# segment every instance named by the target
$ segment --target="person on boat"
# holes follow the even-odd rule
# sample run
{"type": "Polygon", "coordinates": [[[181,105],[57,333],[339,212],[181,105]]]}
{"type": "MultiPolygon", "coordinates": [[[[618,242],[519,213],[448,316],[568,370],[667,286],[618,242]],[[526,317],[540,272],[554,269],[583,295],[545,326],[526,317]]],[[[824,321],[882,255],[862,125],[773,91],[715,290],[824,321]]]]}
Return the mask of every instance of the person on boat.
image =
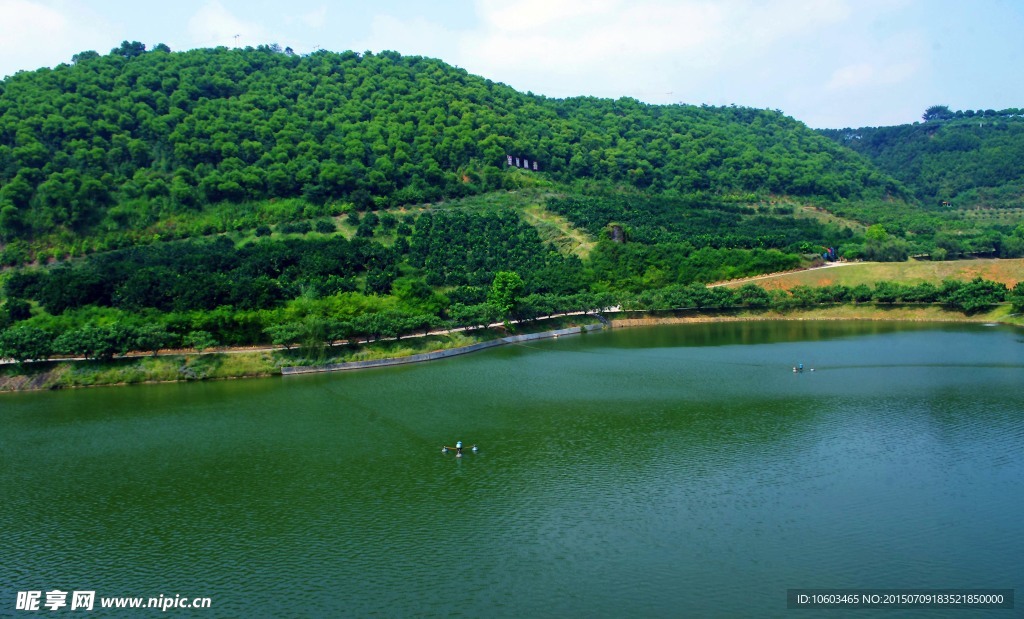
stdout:
{"type": "Polygon", "coordinates": [[[456,445],[456,453],[457,457],[462,455],[462,442],[457,440],[456,445]]]}

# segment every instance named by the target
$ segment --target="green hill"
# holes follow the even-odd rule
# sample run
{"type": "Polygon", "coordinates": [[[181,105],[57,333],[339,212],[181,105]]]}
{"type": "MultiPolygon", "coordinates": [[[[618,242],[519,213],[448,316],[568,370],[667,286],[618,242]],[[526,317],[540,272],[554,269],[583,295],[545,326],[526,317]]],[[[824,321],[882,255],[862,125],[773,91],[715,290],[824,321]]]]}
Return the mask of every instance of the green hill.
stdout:
{"type": "Polygon", "coordinates": [[[0,83],[0,241],[22,240],[68,253],[82,237],[103,236],[99,249],[133,244],[155,234],[174,237],[224,230],[224,222],[189,228],[206,213],[231,211],[234,229],[285,219],[421,203],[518,187],[520,179],[507,173],[507,155],[531,162],[547,180],[563,183],[598,180],[667,195],[769,193],[839,200],[902,193],[899,185],[864,159],[778,112],[738,107],[650,106],[631,99],[549,99],[522,93],[438,61],[389,52],[370,54],[320,52],[302,57],[264,46],[246,50],[218,48],[177,53],[126,43],[106,56],[84,51],[67,65],[16,74],[0,83]],[[271,208],[267,201],[301,200],[271,208]],[[225,209],[224,204],[248,204],[244,210],[225,209]]]}
{"type": "Polygon", "coordinates": [[[937,258],[969,253],[1024,256],[1024,225],[956,219],[937,205],[921,205],[916,177],[883,172],[866,156],[776,111],[736,107],[652,106],[629,99],[550,99],[522,93],[430,58],[323,52],[301,57],[270,47],[172,52],[127,42],[107,56],[83,51],[68,65],[17,74],[0,82],[0,356],[26,360],[61,355],[107,358],[127,350],[267,343],[302,346],[313,359],[323,358],[326,342],[403,336],[441,326],[472,327],[503,319],[532,320],[552,313],[621,305],[652,307],[727,307],[739,302],[725,288],[706,293],[704,283],[793,269],[834,255],[899,262],[914,254],[937,258]]]}
{"type": "Polygon", "coordinates": [[[1020,109],[965,111],[952,112],[941,106],[935,106],[926,122],[889,127],[868,127],[856,129],[822,130],[822,134],[866,156],[886,173],[899,180],[925,205],[955,208],[1019,209],[1024,207],[1024,114],[1020,109]]]}

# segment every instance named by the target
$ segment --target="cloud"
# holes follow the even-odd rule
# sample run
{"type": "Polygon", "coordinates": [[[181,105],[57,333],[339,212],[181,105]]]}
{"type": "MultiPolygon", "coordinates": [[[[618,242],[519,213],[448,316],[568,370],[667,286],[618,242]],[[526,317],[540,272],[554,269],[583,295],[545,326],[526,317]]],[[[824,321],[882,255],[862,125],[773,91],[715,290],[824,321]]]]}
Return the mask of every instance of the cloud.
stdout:
{"type": "Polygon", "coordinates": [[[580,1],[522,0],[516,4],[498,0],[476,0],[477,25],[460,33],[455,60],[470,71],[518,88],[555,97],[586,95],[614,98],[628,96],[652,103],[731,104],[777,109],[818,127],[840,115],[871,108],[873,100],[890,100],[894,91],[906,92],[918,85],[929,63],[927,46],[914,17],[920,8],[914,0],[609,0],[580,1]]]}
{"type": "Polygon", "coordinates": [[[195,47],[240,46],[254,46],[266,43],[272,40],[267,30],[257,23],[246,21],[237,17],[229,11],[217,0],[211,0],[197,11],[188,22],[187,30],[195,47]]]}
{"type": "Polygon", "coordinates": [[[22,69],[33,69],[45,66],[53,66],[62,62],[69,62],[72,55],[90,48],[103,53],[109,50],[115,37],[111,33],[108,25],[99,20],[85,9],[60,11],[42,2],[26,0],[0,0],[0,77],[10,75],[22,69]]]}
{"type": "Polygon", "coordinates": [[[561,23],[568,19],[577,19],[607,15],[620,4],[617,0],[564,0],[556,2],[549,0],[521,0],[517,2],[509,2],[502,0],[482,0],[477,3],[478,13],[489,29],[517,32],[530,31],[561,23]]]}
{"type": "Polygon", "coordinates": [[[0,0],[0,50],[6,53],[17,49],[38,36],[46,37],[50,40],[68,34],[71,30],[68,19],[61,13],[47,6],[24,0],[0,0]]]}
{"type": "Polygon", "coordinates": [[[849,65],[836,70],[832,75],[826,85],[826,88],[833,91],[855,89],[870,84],[873,80],[876,74],[874,66],[869,63],[857,63],[859,64],[849,65]]]}
{"type": "Polygon", "coordinates": [[[780,67],[769,65],[773,48],[791,48],[792,42],[849,19],[853,12],[847,0],[782,0],[765,4],[739,0],[567,0],[559,3],[548,0],[523,0],[514,4],[497,0],[478,0],[475,4],[480,26],[460,37],[459,58],[473,72],[507,82],[516,87],[556,96],[591,94],[614,97],[631,96],[658,103],[707,100],[727,73],[741,80],[764,81],[779,73],[780,67]]]}
{"type": "Polygon", "coordinates": [[[377,52],[385,50],[393,50],[405,55],[418,55],[440,59],[452,64],[459,64],[460,60],[455,50],[458,36],[446,28],[428,19],[421,17],[401,18],[390,15],[382,14],[373,17],[367,36],[359,41],[353,42],[352,47],[355,51],[369,50],[377,52]]]}
{"type": "Polygon", "coordinates": [[[462,42],[463,56],[477,56],[480,64],[499,71],[542,65],[547,72],[553,70],[566,74],[591,73],[605,70],[611,65],[621,65],[645,60],[661,54],[680,54],[701,46],[713,31],[720,28],[714,7],[641,2],[623,3],[615,0],[590,3],[580,2],[557,3],[537,1],[538,11],[520,9],[519,5],[484,1],[477,3],[483,28],[464,37],[462,42]]]}
{"type": "Polygon", "coordinates": [[[891,33],[872,37],[861,36],[855,41],[846,42],[842,47],[846,55],[829,71],[822,71],[821,96],[834,101],[842,100],[842,108],[866,109],[880,101],[887,101],[890,108],[899,108],[899,113],[905,114],[904,105],[911,102],[915,106],[920,93],[929,87],[928,73],[933,63],[931,49],[926,36],[912,25],[891,33]]]}
{"type": "Polygon", "coordinates": [[[315,29],[321,29],[326,25],[327,21],[328,9],[326,5],[323,5],[318,8],[296,16],[287,16],[284,20],[288,23],[297,22],[308,28],[315,29]]]}
{"type": "Polygon", "coordinates": [[[825,87],[830,91],[846,91],[869,87],[887,86],[904,82],[915,74],[920,66],[917,60],[899,62],[885,66],[879,66],[869,63],[861,63],[845,66],[838,69],[832,74],[825,87]]]}

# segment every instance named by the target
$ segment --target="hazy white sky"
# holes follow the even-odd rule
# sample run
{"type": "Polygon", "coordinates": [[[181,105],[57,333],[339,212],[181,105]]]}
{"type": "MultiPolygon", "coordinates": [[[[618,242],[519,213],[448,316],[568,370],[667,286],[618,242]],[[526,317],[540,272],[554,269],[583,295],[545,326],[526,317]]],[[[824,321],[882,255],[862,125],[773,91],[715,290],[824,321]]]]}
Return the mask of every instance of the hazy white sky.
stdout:
{"type": "Polygon", "coordinates": [[[1024,0],[589,0],[382,0],[361,2],[312,0],[89,0],[0,0],[0,76],[70,61],[71,55],[87,49],[105,53],[125,40],[167,44],[175,51],[212,46],[243,46],[276,43],[306,54],[317,49],[368,51],[394,50],[403,54],[434,57],[517,89],[555,97],[586,95],[614,98],[627,96],[653,103],[728,104],[777,109],[813,127],[879,126],[914,122],[931,105],[942,104],[954,109],[1024,108],[1024,0]]]}

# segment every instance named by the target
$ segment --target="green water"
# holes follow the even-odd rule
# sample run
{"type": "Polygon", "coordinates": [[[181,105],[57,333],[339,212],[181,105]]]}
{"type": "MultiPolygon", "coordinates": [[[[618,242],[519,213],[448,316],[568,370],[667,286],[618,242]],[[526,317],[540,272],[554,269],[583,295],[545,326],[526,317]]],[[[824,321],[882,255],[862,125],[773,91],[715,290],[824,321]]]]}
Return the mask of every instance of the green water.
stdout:
{"type": "MultiPolygon", "coordinates": [[[[211,609],[167,612],[171,616],[456,616],[546,617],[813,616],[786,608],[787,588],[1024,588],[1024,333],[1005,327],[793,322],[696,325],[614,331],[506,347],[429,364],[347,373],[271,379],[3,395],[0,407],[0,615],[31,616],[14,610],[17,591],[94,590],[98,596],[211,597],[211,609]],[[458,440],[481,447],[459,460],[439,449],[458,440]],[[792,373],[799,362],[815,372],[792,373]]],[[[942,617],[1021,615],[1017,611],[942,612],[942,617]]],[[[89,616],[132,616],[132,611],[95,609],[89,616]]],[[[898,616],[934,616],[935,611],[901,611],[898,616]]]]}

